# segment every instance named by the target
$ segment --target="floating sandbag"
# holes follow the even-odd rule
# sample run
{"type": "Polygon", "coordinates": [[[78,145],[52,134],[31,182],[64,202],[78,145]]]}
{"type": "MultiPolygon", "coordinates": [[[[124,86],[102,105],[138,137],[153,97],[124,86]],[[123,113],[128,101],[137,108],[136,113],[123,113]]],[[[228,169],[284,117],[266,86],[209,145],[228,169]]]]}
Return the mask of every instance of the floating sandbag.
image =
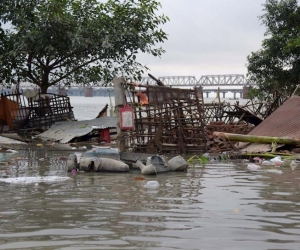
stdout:
{"type": "Polygon", "coordinates": [[[113,159],[107,158],[98,158],[98,162],[101,163],[97,166],[95,166],[95,171],[98,172],[106,171],[111,172],[128,172],[129,170],[129,166],[126,164],[124,162],[113,159]]]}
{"type": "Polygon", "coordinates": [[[81,157],[79,166],[81,171],[96,172],[128,172],[129,170],[129,166],[125,163],[121,161],[109,158],[101,157],[103,158],[94,157],[90,157],[92,158],[82,158],[81,157]]]}
{"type": "Polygon", "coordinates": [[[156,173],[171,171],[170,170],[168,164],[165,159],[164,157],[157,155],[153,155],[148,157],[147,158],[146,163],[147,167],[149,165],[153,165],[154,169],[155,167],[156,173]]]}
{"type": "Polygon", "coordinates": [[[140,169],[142,174],[149,175],[155,175],[157,174],[156,169],[152,164],[146,165],[143,164],[141,160],[137,160],[136,163],[136,164],[140,169]]]}
{"type": "Polygon", "coordinates": [[[175,157],[174,157],[168,161],[168,163],[170,171],[185,171],[188,166],[188,164],[182,156],[177,156],[175,157]]]}

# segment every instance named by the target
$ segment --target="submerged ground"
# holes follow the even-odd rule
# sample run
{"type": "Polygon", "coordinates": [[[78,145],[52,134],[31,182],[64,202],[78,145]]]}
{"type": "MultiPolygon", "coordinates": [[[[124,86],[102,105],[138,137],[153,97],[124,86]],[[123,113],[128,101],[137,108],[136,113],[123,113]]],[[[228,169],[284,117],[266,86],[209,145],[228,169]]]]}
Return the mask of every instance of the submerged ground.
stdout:
{"type": "Polygon", "coordinates": [[[37,147],[20,150],[15,153],[1,153],[0,182],[1,201],[0,206],[0,249],[295,249],[299,249],[300,222],[299,167],[293,170],[289,167],[265,167],[258,171],[249,171],[246,164],[239,161],[189,166],[187,172],[169,173],[152,176],[142,176],[137,169],[128,173],[78,173],[74,175],[66,171],[66,158],[71,151],[59,150],[52,150],[37,147]],[[146,185],[150,181],[157,181],[159,186],[146,185]],[[16,183],[8,183],[3,180],[14,180],[19,179],[16,183]]]}

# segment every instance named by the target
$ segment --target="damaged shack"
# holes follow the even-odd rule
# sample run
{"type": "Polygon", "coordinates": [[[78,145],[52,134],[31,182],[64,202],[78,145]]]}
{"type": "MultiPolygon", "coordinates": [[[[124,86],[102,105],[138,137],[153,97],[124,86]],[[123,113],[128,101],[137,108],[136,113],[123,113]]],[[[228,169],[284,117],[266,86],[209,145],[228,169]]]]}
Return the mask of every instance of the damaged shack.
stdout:
{"type": "Polygon", "coordinates": [[[28,130],[44,131],[50,128],[55,122],[60,121],[75,120],[69,98],[70,97],[53,94],[41,94],[40,92],[29,89],[21,93],[11,93],[13,94],[2,93],[0,100],[0,132],[7,131],[12,131],[22,133],[26,132],[28,130]]]}
{"type": "Polygon", "coordinates": [[[204,115],[203,100],[197,89],[182,89],[163,86],[159,86],[135,84],[127,84],[120,80],[114,82],[116,105],[120,119],[119,130],[120,128],[120,136],[119,136],[121,151],[128,152],[159,154],[170,154],[174,155],[181,154],[200,154],[206,152],[206,139],[203,115],[204,115]]]}

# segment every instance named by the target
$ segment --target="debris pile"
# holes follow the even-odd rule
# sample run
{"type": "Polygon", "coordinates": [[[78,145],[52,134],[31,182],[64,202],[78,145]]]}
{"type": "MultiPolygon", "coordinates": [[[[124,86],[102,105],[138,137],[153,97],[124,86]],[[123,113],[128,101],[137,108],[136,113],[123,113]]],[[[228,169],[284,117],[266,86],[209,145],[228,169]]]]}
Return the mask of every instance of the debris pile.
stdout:
{"type": "Polygon", "coordinates": [[[23,93],[14,93],[10,94],[2,93],[0,100],[0,133],[4,130],[11,131],[21,132],[26,129],[44,131],[48,129],[54,123],[58,121],[75,120],[70,102],[69,97],[52,94],[42,94],[33,90],[27,90],[23,93]]]}
{"type": "Polygon", "coordinates": [[[249,101],[245,105],[241,105],[238,101],[234,104],[222,102],[218,96],[218,102],[204,103],[202,88],[187,89],[164,86],[163,82],[150,75],[155,80],[157,85],[126,83],[124,79],[119,78],[114,84],[115,103],[116,107],[115,111],[116,117],[107,117],[108,105],[102,110],[96,118],[88,121],[76,121],[68,97],[51,94],[43,95],[37,92],[29,91],[22,93],[2,94],[0,101],[0,133],[5,129],[10,131],[27,132],[31,130],[38,130],[38,133],[45,131],[34,137],[54,143],[75,143],[89,140],[112,145],[111,136],[114,136],[121,153],[132,154],[195,155],[206,153],[221,153],[226,151],[257,152],[275,152],[277,148],[288,145],[287,151],[293,148],[300,151],[299,134],[300,129],[299,114],[300,96],[293,96],[286,101],[286,97],[277,93],[269,94],[264,101],[258,102],[249,101]],[[261,141],[261,136],[269,136],[269,142],[261,141]],[[297,143],[290,143],[283,139],[297,140],[297,143]],[[246,137],[241,135],[250,135],[246,137]]]}
{"type": "Polygon", "coordinates": [[[219,137],[214,134],[214,132],[223,132],[239,134],[248,134],[254,127],[255,126],[251,124],[247,124],[247,123],[243,121],[239,123],[233,122],[226,124],[222,121],[218,121],[220,122],[212,122],[208,125],[206,126],[207,146],[208,151],[212,153],[218,153],[226,151],[236,150],[235,146],[234,148],[234,143],[231,142],[227,139],[223,137],[219,137]]]}
{"type": "Polygon", "coordinates": [[[126,105],[133,109],[134,123],[134,129],[128,132],[126,136],[126,151],[142,153],[177,154],[205,153],[206,149],[206,136],[204,128],[202,101],[202,97],[198,96],[198,90],[174,88],[162,86],[156,86],[133,84],[126,84],[130,88],[127,96],[126,105]]]}
{"type": "Polygon", "coordinates": [[[273,155],[279,148],[285,152],[290,152],[300,147],[300,122],[299,124],[300,111],[299,107],[300,103],[300,96],[293,95],[258,125],[253,128],[247,135],[243,135],[236,132],[235,133],[231,132],[221,131],[222,130],[213,132],[214,141],[227,141],[231,144],[235,143],[240,151],[244,153],[262,153],[271,152],[273,155]]]}

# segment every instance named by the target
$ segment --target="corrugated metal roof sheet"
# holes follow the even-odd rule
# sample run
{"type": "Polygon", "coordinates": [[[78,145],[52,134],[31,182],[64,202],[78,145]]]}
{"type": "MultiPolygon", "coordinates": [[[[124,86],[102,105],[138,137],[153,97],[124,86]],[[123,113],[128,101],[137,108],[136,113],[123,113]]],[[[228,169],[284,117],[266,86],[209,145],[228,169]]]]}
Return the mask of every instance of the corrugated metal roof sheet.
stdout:
{"type": "Polygon", "coordinates": [[[6,136],[0,136],[0,142],[1,146],[3,144],[26,144],[26,143],[21,141],[5,137],[6,136]]]}
{"type": "Polygon", "coordinates": [[[260,124],[252,130],[249,134],[250,135],[264,136],[285,137],[296,139],[300,139],[300,96],[293,96],[287,100],[277,109],[260,124]]]}
{"type": "Polygon", "coordinates": [[[115,128],[118,120],[114,117],[100,117],[100,118],[89,120],[80,121],[58,122],[52,125],[50,129],[36,136],[37,137],[46,140],[51,140],[58,141],[62,143],[66,143],[70,141],[74,138],[83,136],[87,134],[96,129],[115,128]]]}

